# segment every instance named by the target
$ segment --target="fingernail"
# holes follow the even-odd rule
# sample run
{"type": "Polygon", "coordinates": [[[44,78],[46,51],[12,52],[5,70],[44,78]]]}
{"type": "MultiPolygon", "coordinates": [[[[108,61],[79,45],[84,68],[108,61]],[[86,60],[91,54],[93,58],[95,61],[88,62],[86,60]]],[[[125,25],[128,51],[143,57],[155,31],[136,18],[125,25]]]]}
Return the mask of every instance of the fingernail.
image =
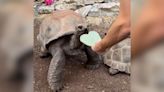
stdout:
{"type": "Polygon", "coordinates": [[[97,52],[101,49],[98,43],[100,42],[97,42],[96,44],[92,46],[92,50],[96,52],[97,52]]]}
{"type": "Polygon", "coordinates": [[[95,45],[91,47],[94,52],[95,50],[95,45]]]}

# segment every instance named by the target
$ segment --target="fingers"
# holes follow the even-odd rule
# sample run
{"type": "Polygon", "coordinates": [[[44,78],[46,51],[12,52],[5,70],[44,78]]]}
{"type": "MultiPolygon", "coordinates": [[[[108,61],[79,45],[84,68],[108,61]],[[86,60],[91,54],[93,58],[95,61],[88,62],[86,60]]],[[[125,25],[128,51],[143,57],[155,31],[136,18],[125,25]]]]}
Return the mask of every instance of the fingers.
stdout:
{"type": "Polygon", "coordinates": [[[91,47],[93,51],[94,51],[101,54],[101,53],[105,52],[107,48],[109,48],[111,47],[106,44],[110,42],[105,42],[104,39],[100,41],[99,41],[93,46],[91,47]]]}
{"type": "Polygon", "coordinates": [[[93,46],[92,45],[92,50],[98,53],[101,53],[106,51],[106,49],[110,48],[114,45],[125,39],[129,37],[130,33],[130,27],[129,23],[131,22],[123,22],[119,20],[120,21],[115,21],[115,22],[112,26],[108,31],[107,35],[100,41],[98,42],[93,46]]]}
{"type": "Polygon", "coordinates": [[[96,53],[101,53],[102,51],[102,47],[101,42],[97,42],[94,46],[91,47],[93,51],[98,52],[96,53]]]}

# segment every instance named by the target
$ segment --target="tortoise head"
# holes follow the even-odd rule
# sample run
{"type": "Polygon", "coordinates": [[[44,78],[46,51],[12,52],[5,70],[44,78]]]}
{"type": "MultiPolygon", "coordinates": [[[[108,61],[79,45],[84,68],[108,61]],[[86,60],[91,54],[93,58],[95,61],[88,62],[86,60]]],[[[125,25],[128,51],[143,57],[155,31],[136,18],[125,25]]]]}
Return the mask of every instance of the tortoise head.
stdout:
{"type": "Polygon", "coordinates": [[[75,34],[77,38],[78,37],[79,37],[83,34],[89,33],[88,32],[88,28],[81,25],[80,25],[76,27],[76,31],[77,30],[75,34]]]}
{"type": "Polygon", "coordinates": [[[76,48],[77,48],[81,47],[82,43],[80,41],[80,37],[83,33],[84,34],[88,33],[88,28],[80,25],[76,27],[76,31],[73,35],[71,41],[71,43],[70,44],[73,49],[76,48]]]}

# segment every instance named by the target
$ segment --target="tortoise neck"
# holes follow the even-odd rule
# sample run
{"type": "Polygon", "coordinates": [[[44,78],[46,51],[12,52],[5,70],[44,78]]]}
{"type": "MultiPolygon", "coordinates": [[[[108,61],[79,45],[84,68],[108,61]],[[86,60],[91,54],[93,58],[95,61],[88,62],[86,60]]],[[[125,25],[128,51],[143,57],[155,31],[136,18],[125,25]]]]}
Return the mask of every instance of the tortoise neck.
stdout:
{"type": "Polygon", "coordinates": [[[61,48],[60,44],[59,44],[55,42],[51,42],[48,47],[49,52],[53,55],[56,53],[59,48],[61,48]]]}
{"type": "Polygon", "coordinates": [[[53,55],[51,56],[55,55],[55,53],[61,48],[59,47],[54,45],[50,45],[49,48],[49,52],[53,55]]]}

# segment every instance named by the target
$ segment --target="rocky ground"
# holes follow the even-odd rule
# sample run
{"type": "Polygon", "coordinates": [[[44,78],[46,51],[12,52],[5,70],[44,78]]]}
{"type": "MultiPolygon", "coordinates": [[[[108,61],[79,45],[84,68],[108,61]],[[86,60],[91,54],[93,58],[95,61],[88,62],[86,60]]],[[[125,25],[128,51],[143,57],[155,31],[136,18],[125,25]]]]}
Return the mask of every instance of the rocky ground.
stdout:
{"type": "MultiPolygon", "coordinates": [[[[74,62],[68,61],[66,66],[65,69],[64,88],[62,92],[130,92],[130,79],[129,75],[124,74],[119,74],[114,76],[110,76],[108,72],[108,68],[106,66],[102,65],[99,69],[95,70],[88,70],[83,67],[84,65],[78,62],[74,62]]],[[[34,77],[35,81],[34,88],[35,91],[33,92],[52,92],[49,87],[47,81],[47,75],[48,67],[50,62],[50,58],[44,59],[40,59],[38,55],[35,56],[34,69],[34,77]]],[[[37,50],[34,51],[37,52],[37,50]]]]}

